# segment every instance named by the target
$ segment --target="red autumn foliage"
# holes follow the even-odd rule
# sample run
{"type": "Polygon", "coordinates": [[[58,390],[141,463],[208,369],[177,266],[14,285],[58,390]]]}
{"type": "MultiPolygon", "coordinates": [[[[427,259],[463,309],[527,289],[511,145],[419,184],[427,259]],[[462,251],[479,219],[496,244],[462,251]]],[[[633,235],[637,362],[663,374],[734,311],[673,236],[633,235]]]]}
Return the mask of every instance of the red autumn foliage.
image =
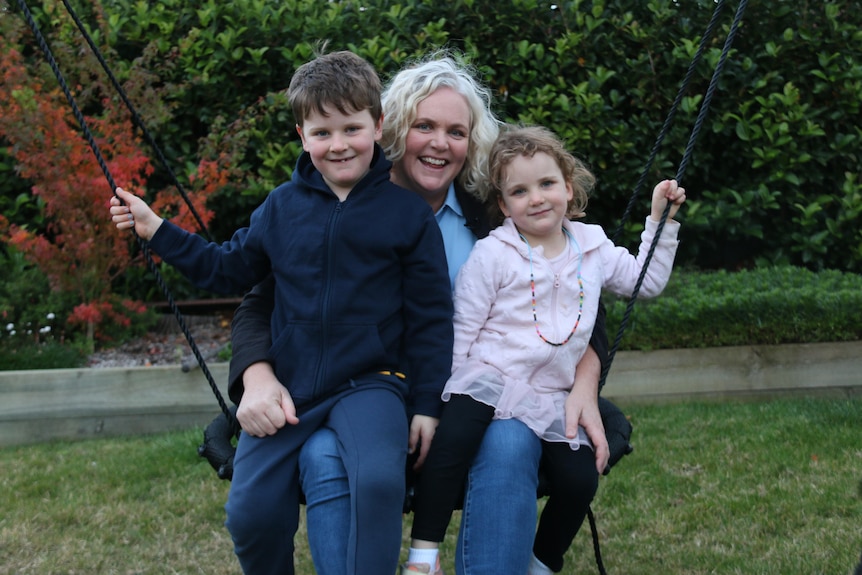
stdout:
{"type": "MultiPolygon", "coordinates": [[[[70,325],[86,323],[91,343],[94,336],[98,339],[98,324],[107,322],[122,325],[129,320],[117,310],[134,315],[140,304],[121,301],[111,294],[111,282],[132,264],[140,264],[131,257],[136,245],[130,234],[119,232],[110,220],[108,205],[112,190],[62,91],[45,73],[40,61],[23,57],[20,48],[27,40],[16,27],[2,26],[4,33],[0,35],[0,144],[8,144],[7,152],[15,161],[18,174],[33,183],[32,193],[44,201],[46,226],[40,231],[10,224],[4,217],[0,222],[0,236],[19,250],[48,277],[54,290],[75,294],[81,303],[68,318],[70,325]]],[[[110,93],[93,59],[88,57],[89,50],[79,38],[68,45],[60,37],[54,44],[54,51],[60,60],[79,106],[88,111],[85,120],[109,171],[116,184],[143,196],[153,167],[133,129],[129,114],[118,98],[103,96],[110,93]]],[[[206,206],[207,198],[227,183],[226,157],[215,161],[202,161],[195,177],[191,178],[189,196],[206,226],[214,215],[206,206]]],[[[191,231],[197,231],[199,226],[179,194],[164,192],[158,194],[153,209],[170,211],[164,215],[191,231]]]]}
{"type": "MultiPolygon", "coordinates": [[[[191,203],[199,216],[204,226],[208,226],[215,214],[205,205],[211,195],[229,183],[229,171],[222,166],[219,161],[201,160],[196,174],[192,174],[189,179],[191,189],[187,194],[191,203]]],[[[183,198],[172,189],[160,192],[152,203],[151,208],[157,213],[168,218],[175,224],[189,231],[199,231],[200,226],[183,198]]]]}
{"type": "MultiPolygon", "coordinates": [[[[76,126],[65,98],[59,88],[49,88],[28,74],[17,51],[9,46],[0,60],[0,71],[3,81],[0,90],[0,130],[11,145],[9,150],[20,176],[35,183],[31,192],[44,200],[48,224],[45,233],[39,235],[13,225],[9,239],[47,274],[55,289],[78,293],[83,301],[103,300],[110,292],[110,279],[128,266],[128,238],[116,233],[107,216],[108,201],[112,193],[97,161],[76,126]]],[[[111,174],[131,189],[141,189],[152,169],[148,158],[140,152],[139,140],[134,136],[128,118],[109,101],[104,99],[102,115],[85,118],[111,174]]]]}
{"type": "MultiPolygon", "coordinates": [[[[29,72],[19,51],[7,44],[0,56],[0,131],[21,177],[34,183],[32,193],[44,199],[47,227],[40,232],[13,225],[9,226],[6,238],[45,273],[55,290],[75,293],[85,306],[111,306],[111,279],[124,271],[130,262],[128,237],[116,231],[108,216],[108,202],[112,192],[96,159],[83,136],[60,88],[47,86],[29,72]]],[[[152,169],[148,158],[142,153],[128,118],[108,100],[103,100],[101,114],[86,116],[86,121],[112,175],[131,189],[142,189],[152,169]]],[[[110,321],[120,320],[115,315],[110,321]]]]}

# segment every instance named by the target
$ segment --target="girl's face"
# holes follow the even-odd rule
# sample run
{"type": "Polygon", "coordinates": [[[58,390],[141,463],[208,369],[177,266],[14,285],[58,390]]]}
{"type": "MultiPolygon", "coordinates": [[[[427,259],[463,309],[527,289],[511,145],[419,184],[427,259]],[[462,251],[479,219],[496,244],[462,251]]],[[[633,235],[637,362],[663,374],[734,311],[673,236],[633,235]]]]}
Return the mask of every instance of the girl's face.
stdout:
{"type": "Polygon", "coordinates": [[[440,208],[445,200],[449,186],[463,169],[467,157],[470,133],[470,110],[465,98],[451,88],[442,87],[417,104],[416,118],[407,131],[404,156],[394,164],[392,175],[393,182],[422,196],[436,210],[440,208]]]}
{"type": "Polygon", "coordinates": [[[531,245],[542,245],[548,240],[562,235],[562,223],[566,216],[568,203],[573,197],[573,189],[565,179],[557,162],[553,157],[545,153],[538,152],[533,156],[517,156],[503,170],[503,186],[498,198],[499,206],[504,215],[511,218],[518,229],[531,245]]]}

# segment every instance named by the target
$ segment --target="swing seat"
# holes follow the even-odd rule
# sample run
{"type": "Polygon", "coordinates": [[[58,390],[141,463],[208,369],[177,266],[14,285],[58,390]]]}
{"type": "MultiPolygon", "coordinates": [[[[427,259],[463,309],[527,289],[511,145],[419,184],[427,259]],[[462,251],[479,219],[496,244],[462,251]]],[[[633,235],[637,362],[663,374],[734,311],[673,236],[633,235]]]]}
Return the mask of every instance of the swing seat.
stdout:
{"type": "MultiPolygon", "coordinates": [[[[236,406],[229,408],[234,420],[230,421],[224,413],[219,413],[205,429],[203,442],[198,448],[198,454],[207,459],[221,480],[232,480],[233,460],[236,450],[234,442],[239,436],[239,428],[235,424],[236,406]]],[[[633,427],[621,410],[609,400],[599,396],[598,405],[609,446],[609,462],[603,473],[607,475],[613,466],[633,450],[630,440],[633,427]]],[[[549,490],[544,474],[540,471],[539,485],[537,497],[548,496],[549,490]]],[[[405,502],[405,513],[412,509],[411,492],[405,502]]],[[[413,468],[408,461],[408,472],[413,468]]]]}
{"type": "Polygon", "coordinates": [[[231,480],[233,472],[233,461],[236,450],[235,441],[239,437],[240,429],[236,419],[236,405],[228,409],[233,417],[230,421],[225,413],[220,413],[205,429],[203,442],[198,448],[199,456],[206,458],[221,480],[231,480]]]}
{"type": "Polygon", "coordinates": [[[608,465],[602,474],[607,475],[612,467],[626,455],[632,453],[633,447],[630,443],[633,428],[630,422],[623,412],[612,402],[600,396],[598,400],[598,404],[609,447],[609,458],[608,465]]]}

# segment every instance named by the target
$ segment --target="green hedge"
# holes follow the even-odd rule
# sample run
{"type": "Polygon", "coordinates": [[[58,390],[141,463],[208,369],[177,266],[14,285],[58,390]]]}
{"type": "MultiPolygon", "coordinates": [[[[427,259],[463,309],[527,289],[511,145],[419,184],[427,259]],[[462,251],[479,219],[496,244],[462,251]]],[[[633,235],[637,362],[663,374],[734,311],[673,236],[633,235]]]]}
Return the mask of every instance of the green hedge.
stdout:
{"type": "MultiPolygon", "coordinates": [[[[832,271],[813,272],[807,269],[783,266],[730,273],[724,271],[710,272],[674,271],[666,290],[656,299],[636,301],[618,349],[637,350],[824,342],[862,340],[862,275],[832,271]]],[[[609,340],[614,342],[630,299],[607,298],[609,340]]]]}
{"type": "MultiPolygon", "coordinates": [[[[622,336],[618,350],[642,350],[846,341],[862,339],[862,275],[832,271],[813,272],[804,268],[783,266],[731,273],[725,271],[707,272],[675,270],[665,291],[657,299],[636,301],[622,336]]],[[[86,359],[79,347],[65,342],[56,329],[40,336],[38,327],[46,325],[46,311],[59,311],[45,286],[27,295],[0,292],[0,305],[4,298],[26,303],[22,308],[28,314],[3,319],[10,324],[0,325],[0,370],[43,368],[77,367],[86,359]]],[[[609,341],[614,341],[629,303],[628,299],[605,295],[609,341]]],[[[27,272],[36,285],[45,282],[33,272],[27,272]]],[[[62,326],[62,317],[55,320],[62,326]]]]}
{"type": "MultiPolygon", "coordinates": [[[[389,0],[247,0],[194,2],[104,0],[84,4],[83,15],[180,175],[187,178],[200,157],[230,150],[244,175],[212,200],[218,216],[214,228],[219,238],[246,222],[249,213],[273,186],[289,176],[299,149],[290,114],[278,93],[286,87],[294,69],[311,56],[314,43],[328,39],[330,49],[352,48],[376,65],[384,79],[416,56],[443,45],[466,52],[496,92],[496,109],[504,119],[544,124],[562,133],[574,152],[584,157],[599,177],[588,215],[611,231],[617,224],[714,7],[714,1],[578,0],[554,3],[514,0],[504,7],[492,0],[417,0],[395,4],[389,0]]],[[[779,264],[862,272],[862,129],[858,120],[862,98],[862,11],[850,0],[811,2],[777,0],[750,3],[684,180],[690,199],[681,216],[685,223],[679,261],[703,269],[736,269],[779,264]]],[[[720,25],[647,182],[674,175],[737,3],[726,5],[720,25]]],[[[79,41],[59,2],[45,1],[35,9],[54,45],[79,41]]],[[[646,209],[646,192],[622,241],[634,242],[646,209]]],[[[153,181],[154,189],[166,184],[162,174],[153,181]]],[[[31,49],[34,64],[41,57],[31,49]]]]}

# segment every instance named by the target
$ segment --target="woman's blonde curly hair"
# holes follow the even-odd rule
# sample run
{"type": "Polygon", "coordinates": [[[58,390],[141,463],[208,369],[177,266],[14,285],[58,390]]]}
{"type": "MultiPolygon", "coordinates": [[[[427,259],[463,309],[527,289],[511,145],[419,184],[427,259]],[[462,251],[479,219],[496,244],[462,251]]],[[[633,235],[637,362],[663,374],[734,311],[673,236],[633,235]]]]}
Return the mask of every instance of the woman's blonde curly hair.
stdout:
{"type": "Polygon", "coordinates": [[[498,134],[500,123],[491,111],[491,91],[477,80],[475,71],[463,58],[447,51],[438,51],[428,55],[417,63],[398,72],[387,85],[382,95],[384,120],[381,144],[388,159],[396,163],[405,153],[407,133],[415,120],[418,104],[442,87],[451,88],[464,97],[470,110],[469,144],[465,164],[457,178],[460,185],[468,192],[482,199],[486,198],[488,154],[498,134]]]}

